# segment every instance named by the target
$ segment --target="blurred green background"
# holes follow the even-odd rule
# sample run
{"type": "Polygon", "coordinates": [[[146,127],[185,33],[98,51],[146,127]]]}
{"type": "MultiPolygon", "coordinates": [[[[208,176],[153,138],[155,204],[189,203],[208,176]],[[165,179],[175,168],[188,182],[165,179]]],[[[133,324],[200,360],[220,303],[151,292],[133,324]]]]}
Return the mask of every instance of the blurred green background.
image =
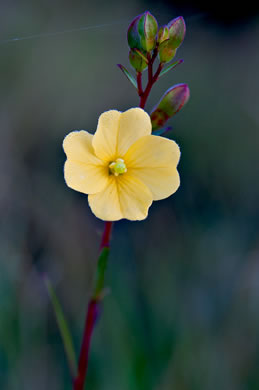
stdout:
{"type": "Polygon", "coordinates": [[[62,142],[65,135],[76,128],[95,132],[98,116],[107,109],[125,110],[138,105],[137,94],[115,64],[120,63],[129,68],[126,35],[128,25],[135,16],[147,10],[154,14],[161,25],[180,15],[184,16],[187,26],[187,37],[176,55],[185,62],[163,78],[153,89],[147,107],[149,111],[171,85],[187,82],[192,93],[188,105],[169,122],[174,128],[170,135],[181,147],[182,155],[179,167],[182,185],[174,196],[152,205],[148,219],[142,222],[121,221],[115,224],[106,283],[112,291],[104,300],[103,311],[93,337],[87,390],[259,390],[259,113],[258,109],[259,29],[258,10],[248,2],[232,8],[222,1],[214,4],[185,2],[115,1],[12,1],[0,2],[0,180],[1,184],[0,201],[0,390],[70,390],[71,384],[61,339],[41,275],[47,272],[62,303],[71,329],[77,353],[79,349],[87,301],[90,297],[103,223],[92,215],[85,196],[69,189],[64,183],[62,142]]]}

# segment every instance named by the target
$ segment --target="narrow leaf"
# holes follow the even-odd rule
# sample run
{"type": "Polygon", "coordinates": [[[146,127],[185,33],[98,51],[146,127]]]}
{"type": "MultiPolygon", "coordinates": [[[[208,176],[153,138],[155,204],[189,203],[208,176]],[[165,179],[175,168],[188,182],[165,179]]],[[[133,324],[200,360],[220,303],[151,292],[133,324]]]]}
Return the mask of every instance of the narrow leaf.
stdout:
{"type": "Polygon", "coordinates": [[[53,287],[50,281],[47,276],[44,276],[44,280],[49,296],[51,302],[53,307],[57,322],[62,339],[67,358],[68,362],[71,372],[72,378],[75,378],[77,374],[77,369],[76,356],[73,344],[71,335],[60,303],[57,297],[53,287]]]}
{"type": "Polygon", "coordinates": [[[101,252],[98,260],[96,277],[95,286],[95,292],[94,296],[97,297],[102,293],[104,285],[104,277],[107,265],[107,261],[109,256],[110,249],[108,247],[104,247],[101,252]]]}
{"type": "Polygon", "coordinates": [[[163,69],[160,74],[159,77],[159,78],[165,74],[169,71],[173,69],[177,66],[181,64],[182,62],[183,64],[183,59],[181,59],[169,65],[168,67],[164,68],[163,69]]]}
{"type": "Polygon", "coordinates": [[[137,83],[136,79],[132,76],[124,66],[120,64],[117,64],[117,65],[121,70],[123,73],[136,89],[138,90],[137,83]]]}

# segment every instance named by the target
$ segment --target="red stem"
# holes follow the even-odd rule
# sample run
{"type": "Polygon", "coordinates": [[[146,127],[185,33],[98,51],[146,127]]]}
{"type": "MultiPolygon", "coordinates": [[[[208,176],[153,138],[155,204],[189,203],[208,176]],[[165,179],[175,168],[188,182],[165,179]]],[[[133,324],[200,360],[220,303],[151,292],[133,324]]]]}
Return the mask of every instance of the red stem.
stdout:
{"type": "Polygon", "coordinates": [[[73,385],[73,390],[83,390],[87,371],[89,358],[89,354],[91,338],[93,332],[94,326],[98,316],[99,306],[97,299],[92,299],[88,305],[88,309],[86,317],[84,333],[82,342],[81,346],[80,355],[78,366],[78,375],[75,379],[73,385]]]}
{"type": "Polygon", "coordinates": [[[137,72],[137,79],[138,93],[140,97],[143,93],[142,84],[142,74],[141,72],[137,72]]]}
{"type": "Polygon", "coordinates": [[[110,221],[106,221],[104,230],[100,247],[100,251],[105,247],[109,248],[110,244],[111,235],[113,224],[114,223],[110,221]]]}
{"type": "MultiPolygon", "coordinates": [[[[78,373],[76,377],[73,382],[73,390],[83,390],[85,382],[88,366],[90,346],[92,336],[95,324],[99,314],[100,298],[94,297],[89,301],[86,317],[80,353],[78,367],[78,373]]],[[[106,221],[104,230],[100,247],[100,252],[105,248],[109,248],[113,223],[114,222],[106,221]]]]}
{"type": "Polygon", "coordinates": [[[157,80],[162,69],[163,66],[160,62],[158,68],[155,74],[153,76],[153,64],[155,57],[154,59],[154,55],[148,65],[148,82],[145,91],[140,96],[140,100],[139,107],[144,109],[145,106],[149,95],[152,88],[154,84],[157,80]]]}

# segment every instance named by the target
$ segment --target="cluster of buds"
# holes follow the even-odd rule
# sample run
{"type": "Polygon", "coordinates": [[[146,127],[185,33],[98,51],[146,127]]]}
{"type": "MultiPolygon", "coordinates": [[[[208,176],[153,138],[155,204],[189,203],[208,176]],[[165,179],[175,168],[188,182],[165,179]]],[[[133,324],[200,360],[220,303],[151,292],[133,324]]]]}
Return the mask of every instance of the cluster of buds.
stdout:
{"type": "MultiPolygon", "coordinates": [[[[159,28],[156,18],[149,12],[147,11],[142,14],[135,17],[129,26],[127,35],[129,48],[130,48],[129,57],[130,63],[136,72],[136,78],[122,65],[118,63],[118,66],[127,78],[136,89],[140,98],[140,103],[139,107],[144,108],[151,89],[156,81],[165,74],[170,71],[183,62],[182,58],[176,61],[168,64],[174,57],[177,51],[184,39],[186,31],[185,21],[182,16],[176,18],[172,20],[166,25],[159,28]],[[147,68],[148,70],[148,80],[145,88],[143,88],[142,72],[147,68]],[[155,59],[158,58],[159,62],[157,69],[154,70],[155,59]]],[[[178,112],[179,112],[189,99],[190,93],[188,85],[182,83],[171,87],[166,91],[158,103],[153,109],[150,114],[153,131],[158,135],[162,134],[170,128],[164,128],[167,121],[178,112]]]]}
{"type": "Polygon", "coordinates": [[[136,17],[131,23],[128,29],[128,44],[130,48],[129,57],[130,63],[137,72],[143,71],[148,65],[148,61],[154,54],[159,56],[160,63],[164,64],[170,62],[174,57],[177,50],[183,41],[184,39],[186,29],[183,17],[178,17],[169,22],[167,25],[158,28],[158,24],[156,19],[150,12],[146,11],[146,12],[136,17]]]}

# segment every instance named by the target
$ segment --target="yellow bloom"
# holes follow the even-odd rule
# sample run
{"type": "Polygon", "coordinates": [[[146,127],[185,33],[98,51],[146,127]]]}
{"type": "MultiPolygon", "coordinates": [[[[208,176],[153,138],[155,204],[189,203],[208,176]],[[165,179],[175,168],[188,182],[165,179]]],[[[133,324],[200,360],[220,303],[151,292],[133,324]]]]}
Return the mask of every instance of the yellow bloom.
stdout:
{"type": "Polygon", "coordinates": [[[172,194],[178,189],[180,182],[178,173],[176,168],[180,157],[180,149],[174,141],[158,136],[151,135],[152,127],[149,115],[143,110],[139,108],[133,108],[122,113],[115,110],[104,112],[99,118],[97,129],[94,135],[84,131],[73,131],[64,138],[63,147],[67,157],[64,169],[65,181],[70,188],[89,195],[88,200],[92,212],[99,218],[106,221],[115,221],[124,218],[131,220],[144,220],[147,216],[148,210],[153,201],[166,198],[172,194]]]}

